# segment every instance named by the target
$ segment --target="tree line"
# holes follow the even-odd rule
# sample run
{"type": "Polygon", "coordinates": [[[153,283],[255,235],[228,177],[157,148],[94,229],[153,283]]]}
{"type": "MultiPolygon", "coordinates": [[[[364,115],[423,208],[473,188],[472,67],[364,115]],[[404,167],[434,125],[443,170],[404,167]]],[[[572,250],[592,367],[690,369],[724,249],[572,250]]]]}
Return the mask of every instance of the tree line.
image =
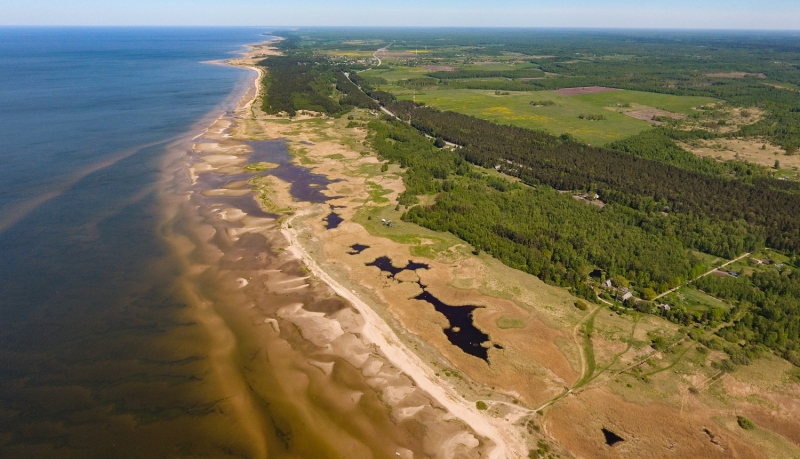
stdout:
{"type": "Polygon", "coordinates": [[[391,103],[390,110],[427,135],[439,137],[461,146],[458,151],[471,163],[488,168],[494,168],[532,185],[547,185],[560,190],[594,189],[606,203],[616,203],[636,209],[654,208],[665,213],[682,213],[727,223],[744,221],[764,231],[767,246],[796,253],[800,250],[800,196],[784,191],[750,185],[741,181],[706,175],[660,162],[609,149],[580,144],[566,135],[559,137],[518,127],[496,124],[470,116],[419,106],[409,101],[391,103]]]}

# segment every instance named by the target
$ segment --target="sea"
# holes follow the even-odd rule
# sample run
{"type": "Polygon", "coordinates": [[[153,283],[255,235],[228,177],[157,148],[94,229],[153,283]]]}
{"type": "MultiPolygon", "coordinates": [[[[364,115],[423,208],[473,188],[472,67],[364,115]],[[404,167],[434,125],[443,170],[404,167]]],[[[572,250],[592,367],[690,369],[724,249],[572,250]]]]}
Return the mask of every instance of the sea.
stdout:
{"type": "Polygon", "coordinates": [[[241,444],[240,423],[221,407],[218,392],[207,379],[207,334],[181,312],[188,306],[175,281],[182,272],[163,233],[164,157],[172,146],[187,142],[212,120],[232,107],[253,82],[255,72],[218,63],[244,51],[246,44],[265,41],[269,31],[261,28],[0,28],[0,458],[140,457],[253,457],[241,444]]]}

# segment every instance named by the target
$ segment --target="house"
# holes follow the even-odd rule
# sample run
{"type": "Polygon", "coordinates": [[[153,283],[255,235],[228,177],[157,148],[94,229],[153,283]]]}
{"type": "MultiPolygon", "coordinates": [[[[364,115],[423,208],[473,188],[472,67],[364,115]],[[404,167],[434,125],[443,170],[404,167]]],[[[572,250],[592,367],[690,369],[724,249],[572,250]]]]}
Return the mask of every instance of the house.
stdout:
{"type": "Polygon", "coordinates": [[[667,304],[663,303],[662,303],[657,306],[660,309],[664,311],[668,311],[671,310],[671,306],[667,304]]]}
{"type": "Polygon", "coordinates": [[[626,301],[634,296],[633,295],[631,292],[626,292],[622,297],[622,301],[626,301]]]}
{"type": "Polygon", "coordinates": [[[611,288],[613,284],[612,283],[611,279],[607,279],[606,281],[601,284],[606,287],[611,288]]]}

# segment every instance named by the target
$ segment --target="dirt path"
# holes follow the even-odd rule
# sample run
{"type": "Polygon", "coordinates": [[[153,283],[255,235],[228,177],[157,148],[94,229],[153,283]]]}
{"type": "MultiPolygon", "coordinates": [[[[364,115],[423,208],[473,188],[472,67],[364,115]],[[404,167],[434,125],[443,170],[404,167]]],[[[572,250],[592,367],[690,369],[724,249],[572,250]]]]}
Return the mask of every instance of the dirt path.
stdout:
{"type": "Polygon", "coordinates": [[[718,270],[738,261],[750,255],[753,252],[749,252],[742,255],[704,273],[699,276],[684,283],[655,297],[654,300],[656,300],[671,293],[672,293],[689,284],[718,270]]]}

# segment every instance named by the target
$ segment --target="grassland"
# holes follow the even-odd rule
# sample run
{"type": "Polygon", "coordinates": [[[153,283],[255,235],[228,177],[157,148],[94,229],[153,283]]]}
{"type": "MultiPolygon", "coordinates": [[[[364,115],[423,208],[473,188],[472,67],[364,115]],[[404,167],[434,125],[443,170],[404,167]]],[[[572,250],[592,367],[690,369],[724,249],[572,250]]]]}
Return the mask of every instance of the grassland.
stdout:
{"type": "MultiPolygon", "coordinates": [[[[634,104],[656,108],[682,114],[690,114],[693,107],[712,102],[710,98],[689,97],[631,91],[616,91],[604,93],[573,96],[564,96],[551,91],[525,92],[511,92],[507,95],[498,95],[495,91],[458,89],[454,90],[436,90],[419,92],[415,95],[401,94],[400,99],[413,99],[442,110],[450,110],[505,124],[546,131],[555,134],[569,133],[578,139],[596,145],[601,145],[631,136],[650,128],[651,124],[608,109],[627,104],[634,104]],[[531,106],[532,101],[553,101],[555,105],[545,106],[531,106]],[[603,120],[579,119],[581,114],[604,116],[603,120]]],[[[386,72],[394,78],[400,75],[393,72],[386,72]]]]}
{"type": "Polygon", "coordinates": [[[677,300],[677,304],[684,306],[690,311],[711,308],[722,308],[726,310],[731,308],[730,305],[695,288],[689,287],[683,287],[675,293],[677,300]]]}
{"type": "Polygon", "coordinates": [[[373,69],[359,74],[365,77],[380,77],[385,79],[389,82],[395,82],[407,79],[424,77],[426,73],[432,72],[431,70],[421,67],[392,67],[394,68],[380,69],[373,69]]]}

